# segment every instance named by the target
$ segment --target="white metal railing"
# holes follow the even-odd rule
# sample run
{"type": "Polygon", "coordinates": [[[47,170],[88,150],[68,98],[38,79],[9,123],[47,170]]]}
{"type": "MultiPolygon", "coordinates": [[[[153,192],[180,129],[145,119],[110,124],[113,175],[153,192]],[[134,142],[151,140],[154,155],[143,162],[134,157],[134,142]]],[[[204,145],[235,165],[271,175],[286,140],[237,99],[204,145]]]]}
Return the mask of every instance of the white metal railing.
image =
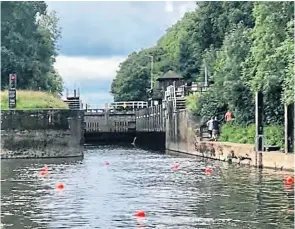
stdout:
{"type": "Polygon", "coordinates": [[[121,102],[114,102],[110,104],[109,108],[112,109],[116,110],[117,109],[132,109],[132,110],[136,109],[140,109],[147,108],[148,106],[148,102],[144,101],[123,101],[121,102]]]}
{"type": "Polygon", "coordinates": [[[89,108],[85,109],[85,112],[88,113],[103,113],[106,111],[103,109],[96,109],[89,108]]]}

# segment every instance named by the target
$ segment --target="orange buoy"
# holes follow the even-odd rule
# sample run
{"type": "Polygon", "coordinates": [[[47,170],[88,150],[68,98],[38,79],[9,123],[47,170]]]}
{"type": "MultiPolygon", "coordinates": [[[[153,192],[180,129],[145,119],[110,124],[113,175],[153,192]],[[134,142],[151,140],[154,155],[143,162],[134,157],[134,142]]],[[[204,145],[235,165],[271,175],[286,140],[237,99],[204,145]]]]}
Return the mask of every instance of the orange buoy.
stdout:
{"type": "Polygon", "coordinates": [[[284,178],[284,183],[287,185],[293,185],[294,183],[294,177],[292,176],[288,176],[284,178]]]}
{"type": "Polygon", "coordinates": [[[58,183],[56,187],[59,191],[60,190],[64,189],[64,184],[60,183],[58,183]]]}
{"type": "Polygon", "coordinates": [[[177,163],[176,162],[173,166],[173,167],[178,168],[179,168],[179,164],[177,163]]]}
{"type": "Polygon", "coordinates": [[[46,175],[46,171],[45,170],[41,170],[40,174],[41,176],[45,176],[46,175]]]}
{"type": "Polygon", "coordinates": [[[172,166],[172,170],[175,171],[177,171],[179,168],[179,164],[178,163],[174,163],[172,166]]]}
{"type": "Polygon", "coordinates": [[[206,168],[205,171],[206,174],[211,174],[212,173],[212,169],[210,168],[206,168]]]}
{"type": "Polygon", "coordinates": [[[105,162],[104,165],[107,166],[109,165],[109,162],[105,162]]]}
{"type": "Polygon", "coordinates": [[[146,213],[142,210],[140,210],[136,212],[135,216],[138,217],[145,217],[146,215],[146,213]]]}

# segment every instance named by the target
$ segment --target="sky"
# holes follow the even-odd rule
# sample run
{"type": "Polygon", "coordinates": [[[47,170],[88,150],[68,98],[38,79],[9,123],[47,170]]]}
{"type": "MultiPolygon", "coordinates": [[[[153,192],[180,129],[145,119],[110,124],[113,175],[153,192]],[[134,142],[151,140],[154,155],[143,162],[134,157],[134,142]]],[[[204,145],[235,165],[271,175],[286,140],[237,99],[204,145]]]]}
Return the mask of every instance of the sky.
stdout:
{"type": "Polygon", "coordinates": [[[82,1],[78,2],[58,1],[53,2],[47,2],[49,10],[55,10],[59,19],[59,25],[61,28],[62,36],[59,42],[59,54],[56,59],[55,67],[65,82],[65,88],[72,92],[74,88],[80,88],[80,96],[84,104],[90,104],[91,108],[103,108],[105,103],[109,103],[113,101],[113,97],[110,93],[111,80],[115,77],[120,63],[124,61],[131,52],[140,50],[155,45],[157,41],[165,32],[170,27],[176,22],[181,19],[185,12],[194,10],[196,6],[195,2],[172,2],[168,1],[154,2],[104,2],[82,1]]]}

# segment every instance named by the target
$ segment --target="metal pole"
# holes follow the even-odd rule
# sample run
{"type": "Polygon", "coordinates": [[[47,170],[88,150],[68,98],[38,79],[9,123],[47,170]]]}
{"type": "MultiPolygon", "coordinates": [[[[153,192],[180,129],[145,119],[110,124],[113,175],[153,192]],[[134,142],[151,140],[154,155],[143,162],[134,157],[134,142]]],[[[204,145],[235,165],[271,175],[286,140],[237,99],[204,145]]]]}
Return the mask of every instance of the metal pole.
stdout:
{"type": "MultiPolygon", "coordinates": [[[[151,55],[145,55],[151,59],[151,63],[150,76],[150,90],[154,89],[153,88],[153,71],[154,57],[151,55]]],[[[153,102],[151,98],[151,106],[153,106],[153,102]]]]}
{"type": "Polygon", "coordinates": [[[263,164],[262,157],[262,152],[264,149],[263,135],[264,131],[263,121],[263,93],[259,91],[260,92],[256,92],[255,99],[255,111],[256,135],[256,144],[255,149],[256,153],[255,158],[255,163],[258,168],[262,168],[263,164]]]}
{"type": "Polygon", "coordinates": [[[150,89],[153,89],[153,71],[154,57],[151,55],[145,55],[145,56],[150,58],[151,59],[151,63],[150,76],[150,89]]]}
{"type": "MultiPolygon", "coordinates": [[[[295,154],[295,68],[293,68],[294,83],[293,88],[293,102],[292,100],[293,104],[293,142],[292,140],[293,147],[293,151],[295,154]]],[[[295,31],[294,29],[294,34],[292,35],[295,35],[295,31]]],[[[295,51],[295,47],[294,45],[294,50],[292,51],[295,51]]],[[[295,0],[294,2],[294,7],[295,5],[295,0]]],[[[295,26],[294,24],[294,28],[295,30],[295,26]]]]}
{"type": "Polygon", "coordinates": [[[205,82],[204,86],[207,87],[208,87],[208,81],[207,70],[206,61],[204,58],[205,75],[205,82]]]}
{"type": "Polygon", "coordinates": [[[151,60],[151,71],[150,76],[151,74],[150,84],[150,88],[153,89],[153,65],[154,59],[153,61],[153,56],[150,56],[151,60]]]}
{"type": "MultiPolygon", "coordinates": [[[[151,70],[150,83],[151,85],[150,86],[152,91],[153,87],[153,56],[149,56],[151,57],[151,70]]],[[[151,106],[153,106],[153,101],[151,97],[151,106]]],[[[151,94],[152,96],[152,93],[151,94]]]]}

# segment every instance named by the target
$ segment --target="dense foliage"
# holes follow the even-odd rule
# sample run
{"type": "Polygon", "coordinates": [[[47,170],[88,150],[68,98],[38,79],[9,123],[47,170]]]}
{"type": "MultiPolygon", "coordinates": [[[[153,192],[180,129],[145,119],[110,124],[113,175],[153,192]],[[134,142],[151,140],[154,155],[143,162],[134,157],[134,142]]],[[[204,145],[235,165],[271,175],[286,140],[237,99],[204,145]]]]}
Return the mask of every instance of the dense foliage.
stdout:
{"type": "Polygon", "coordinates": [[[55,12],[47,12],[47,5],[44,1],[18,2],[6,2],[1,2],[1,89],[7,89],[9,82],[8,77],[10,73],[16,73],[18,77],[17,80],[17,89],[43,90],[57,93],[62,91],[63,83],[61,78],[53,67],[57,53],[57,42],[60,37],[60,30],[55,12]]]}
{"type": "MultiPolygon", "coordinates": [[[[255,142],[255,124],[252,124],[247,126],[241,125],[226,124],[221,127],[221,135],[219,139],[220,141],[225,142],[233,142],[245,144],[254,144],[255,142]]],[[[278,146],[283,147],[284,143],[283,139],[284,137],[284,130],[282,126],[278,125],[270,125],[272,126],[267,126],[264,131],[265,133],[265,141],[266,139],[265,145],[278,146]]]]}
{"type": "Polygon", "coordinates": [[[215,1],[217,2],[198,2],[198,8],[193,12],[186,13],[184,17],[169,29],[165,35],[159,40],[155,46],[130,55],[122,64],[112,84],[111,92],[113,93],[115,100],[143,100],[147,98],[146,90],[149,86],[150,74],[150,60],[146,55],[154,55],[154,80],[168,70],[174,70],[183,76],[185,80],[204,81],[204,70],[206,65],[210,79],[215,83],[210,86],[209,92],[190,98],[189,103],[196,113],[204,117],[209,117],[213,115],[223,115],[229,108],[234,114],[237,124],[247,125],[254,122],[254,96],[256,91],[260,90],[264,92],[265,98],[265,110],[266,124],[281,125],[284,117],[283,112],[284,103],[289,104],[293,99],[294,39],[293,35],[294,21],[294,4],[288,1],[274,2],[242,2],[237,1],[231,2],[215,1]]]}

